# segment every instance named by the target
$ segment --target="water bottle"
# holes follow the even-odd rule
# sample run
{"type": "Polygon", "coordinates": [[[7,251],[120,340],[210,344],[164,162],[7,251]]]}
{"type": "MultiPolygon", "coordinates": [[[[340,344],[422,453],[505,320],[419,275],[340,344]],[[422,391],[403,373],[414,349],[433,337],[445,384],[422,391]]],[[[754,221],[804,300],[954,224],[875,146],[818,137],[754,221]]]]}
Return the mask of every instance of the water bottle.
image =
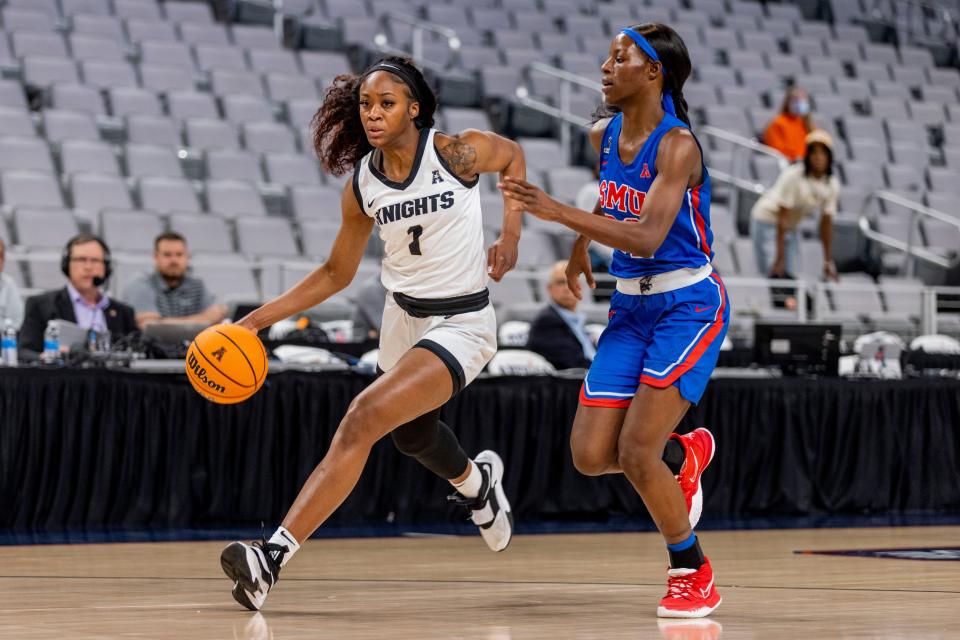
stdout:
{"type": "Polygon", "coordinates": [[[17,330],[12,320],[8,318],[4,322],[4,327],[2,337],[0,340],[0,360],[4,366],[15,367],[18,365],[18,341],[17,330]]]}
{"type": "Polygon", "coordinates": [[[53,320],[49,321],[44,333],[43,346],[43,351],[41,355],[41,359],[44,363],[51,364],[56,363],[60,358],[60,350],[59,329],[53,320]]]}

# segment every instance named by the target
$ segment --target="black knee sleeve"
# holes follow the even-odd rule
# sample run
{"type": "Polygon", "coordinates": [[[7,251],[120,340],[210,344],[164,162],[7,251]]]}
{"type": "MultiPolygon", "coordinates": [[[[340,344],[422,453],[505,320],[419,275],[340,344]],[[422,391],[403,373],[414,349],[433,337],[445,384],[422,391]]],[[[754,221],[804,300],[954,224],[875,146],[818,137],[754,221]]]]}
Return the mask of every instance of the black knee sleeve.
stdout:
{"type": "Polygon", "coordinates": [[[455,478],[463,474],[468,464],[468,459],[451,429],[439,420],[440,412],[439,408],[396,428],[391,434],[394,444],[400,452],[415,459],[439,476],[445,479],[455,478]]]}

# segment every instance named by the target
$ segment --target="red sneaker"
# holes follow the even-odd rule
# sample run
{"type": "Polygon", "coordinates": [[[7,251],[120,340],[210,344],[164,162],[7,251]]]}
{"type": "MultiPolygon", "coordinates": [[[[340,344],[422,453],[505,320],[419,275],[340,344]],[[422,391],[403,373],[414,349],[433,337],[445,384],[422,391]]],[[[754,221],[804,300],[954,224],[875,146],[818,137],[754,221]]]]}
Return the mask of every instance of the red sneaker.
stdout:
{"type": "Polygon", "coordinates": [[[668,590],[666,595],[660,602],[657,612],[658,616],[664,618],[702,618],[707,616],[715,610],[720,604],[722,599],[715,587],[713,572],[709,560],[705,558],[704,564],[697,570],[679,568],[668,570],[668,590]]]}
{"type": "Polygon", "coordinates": [[[673,433],[670,437],[678,441],[685,451],[685,459],[677,478],[685,498],[691,529],[695,528],[702,514],[703,497],[700,479],[702,474],[713,458],[715,451],[715,441],[710,431],[705,428],[699,428],[688,434],[680,435],[673,433]]]}

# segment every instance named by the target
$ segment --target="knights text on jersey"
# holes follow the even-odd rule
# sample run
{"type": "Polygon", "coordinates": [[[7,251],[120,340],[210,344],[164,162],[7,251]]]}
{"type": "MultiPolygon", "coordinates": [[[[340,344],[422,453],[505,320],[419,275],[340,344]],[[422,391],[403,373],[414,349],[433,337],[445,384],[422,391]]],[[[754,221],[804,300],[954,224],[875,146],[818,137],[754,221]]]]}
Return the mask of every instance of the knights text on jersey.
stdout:
{"type": "Polygon", "coordinates": [[[476,292],[485,288],[488,281],[478,181],[466,182],[455,175],[435,149],[435,129],[422,129],[416,155],[409,175],[403,183],[390,180],[371,160],[380,153],[370,152],[357,164],[353,179],[354,192],[364,212],[374,219],[385,246],[381,280],[386,290],[420,298],[445,298],[476,292]]]}
{"type": "MultiPolygon", "coordinates": [[[[711,261],[713,237],[710,227],[710,178],[703,164],[703,181],[697,188],[687,190],[678,213],[663,242],[652,257],[637,256],[615,249],[610,269],[612,275],[622,278],[633,278],[662,273],[682,268],[698,268],[711,261]]],[[[645,196],[657,175],[656,162],[660,141],[667,132],[678,127],[688,128],[684,122],[666,113],[631,163],[625,164],[621,161],[618,144],[622,125],[622,114],[618,113],[607,125],[601,145],[600,193],[603,212],[606,216],[627,222],[638,221],[645,196]]]]}

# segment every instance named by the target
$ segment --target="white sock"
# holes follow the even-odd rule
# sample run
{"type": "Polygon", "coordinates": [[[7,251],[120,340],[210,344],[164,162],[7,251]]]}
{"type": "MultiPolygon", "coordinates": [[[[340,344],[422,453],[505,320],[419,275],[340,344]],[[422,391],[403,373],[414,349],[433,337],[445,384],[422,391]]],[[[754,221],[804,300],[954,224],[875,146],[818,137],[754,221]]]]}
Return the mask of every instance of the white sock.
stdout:
{"type": "Polygon", "coordinates": [[[478,497],[483,482],[482,472],[472,459],[468,460],[469,468],[469,472],[466,478],[460,483],[451,483],[458,492],[465,497],[470,498],[474,498],[478,497]]]}
{"type": "Polygon", "coordinates": [[[288,551],[283,556],[280,565],[282,568],[288,562],[299,549],[300,545],[288,530],[281,526],[276,531],[271,537],[268,542],[282,546],[287,547],[288,551]]]}

